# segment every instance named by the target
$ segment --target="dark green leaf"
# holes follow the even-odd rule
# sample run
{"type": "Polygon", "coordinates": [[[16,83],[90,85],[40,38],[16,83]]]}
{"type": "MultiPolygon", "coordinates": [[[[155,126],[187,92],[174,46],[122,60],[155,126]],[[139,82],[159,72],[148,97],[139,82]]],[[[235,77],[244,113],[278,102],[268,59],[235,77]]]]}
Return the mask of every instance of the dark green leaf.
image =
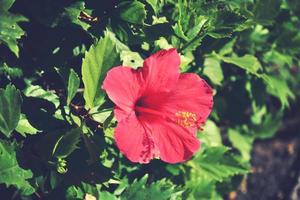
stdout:
{"type": "Polygon", "coordinates": [[[281,0],[260,0],[258,1],[256,1],[254,9],[254,20],[262,24],[271,24],[273,19],[277,16],[280,11],[281,0]]]}
{"type": "Polygon", "coordinates": [[[85,3],[82,1],[78,1],[69,6],[70,7],[65,8],[65,13],[64,13],[72,23],[76,24],[80,26],[85,30],[87,30],[90,26],[90,25],[80,20],[79,17],[81,12],[85,12],[86,11],[85,7],[85,3]]]}
{"type": "Polygon", "coordinates": [[[13,85],[9,85],[4,89],[0,89],[0,131],[8,137],[10,137],[10,136],[12,132],[17,126],[20,119],[21,109],[22,100],[21,96],[20,91],[16,89],[13,85]]]}
{"type": "Polygon", "coordinates": [[[19,167],[17,159],[16,156],[15,148],[16,144],[5,142],[7,141],[0,140],[0,183],[4,183],[7,187],[11,185],[12,185],[19,189],[23,195],[28,195],[32,194],[35,190],[29,183],[27,180],[28,179],[32,178],[32,172],[29,170],[25,170],[19,167]]]}
{"type": "Polygon", "coordinates": [[[75,96],[80,85],[80,79],[76,72],[72,69],[70,69],[69,78],[68,77],[67,91],[68,95],[67,96],[67,104],[71,104],[70,103],[75,96]]]}
{"type": "Polygon", "coordinates": [[[59,138],[53,149],[53,155],[57,157],[58,158],[65,158],[71,154],[74,150],[78,148],[78,146],[77,146],[80,141],[80,137],[82,132],[80,128],[76,128],[69,131],[65,134],[59,138]]]}

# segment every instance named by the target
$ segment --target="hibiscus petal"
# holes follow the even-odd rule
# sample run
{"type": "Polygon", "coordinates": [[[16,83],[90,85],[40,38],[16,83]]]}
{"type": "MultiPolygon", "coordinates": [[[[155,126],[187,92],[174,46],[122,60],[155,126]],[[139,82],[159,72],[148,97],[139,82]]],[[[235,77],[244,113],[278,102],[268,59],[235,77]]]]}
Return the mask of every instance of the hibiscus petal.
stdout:
{"type": "MultiPolygon", "coordinates": [[[[195,113],[197,120],[197,124],[203,124],[211,112],[213,104],[213,97],[212,90],[208,84],[202,79],[198,75],[191,73],[184,73],[186,74],[181,74],[175,88],[172,91],[167,99],[165,104],[160,108],[161,111],[170,114],[170,113],[174,114],[178,116],[189,115],[192,117],[195,113]]],[[[197,129],[189,129],[195,131],[197,129]]]]}
{"type": "Polygon", "coordinates": [[[107,93],[109,97],[117,106],[115,113],[118,112],[116,115],[118,120],[125,115],[129,115],[132,111],[134,107],[135,102],[140,96],[142,92],[142,88],[143,82],[142,75],[140,70],[135,70],[129,67],[119,66],[113,68],[108,72],[106,77],[103,83],[102,87],[107,93]]]}
{"type": "Polygon", "coordinates": [[[139,122],[134,113],[132,113],[129,117],[119,122],[115,130],[115,134],[114,135],[116,144],[120,150],[130,161],[134,162],[145,163],[149,163],[150,160],[157,156],[157,151],[155,145],[151,136],[145,127],[139,122]]]}
{"type": "Polygon", "coordinates": [[[159,150],[161,160],[170,163],[177,163],[185,161],[191,158],[194,153],[200,148],[200,141],[192,134],[186,129],[182,127],[171,122],[165,122],[155,123],[151,123],[153,137],[156,144],[159,150]]]}
{"type": "Polygon", "coordinates": [[[180,57],[175,48],[172,49],[166,50],[161,50],[147,58],[144,62],[142,70],[143,76],[145,80],[147,87],[147,89],[148,93],[152,93],[156,92],[161,91],[167,92],[174,87],[179,77],[180,73],[179,69],[180,61],[180,57]]]}

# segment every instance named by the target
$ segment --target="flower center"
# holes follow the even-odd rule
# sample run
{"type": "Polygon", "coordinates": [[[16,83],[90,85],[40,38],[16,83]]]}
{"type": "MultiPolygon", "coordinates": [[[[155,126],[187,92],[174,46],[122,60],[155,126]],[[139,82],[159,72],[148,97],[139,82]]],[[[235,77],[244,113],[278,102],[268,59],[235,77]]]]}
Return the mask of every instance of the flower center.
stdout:
{"type": "Polygon", "coordinates": [[[198,118],[196,114],[191,112],[183,111],[179,111],[174,114],[175,113],[167,113],[149,108],[144,107],[136,105],[135,108],[135,110],[137,114],[137,116],[141,115],[144,113],[154,115],[161,117],[166,120],[174,122],[179,125],[183,127],[199,127],[198,124],[198,118]]]}

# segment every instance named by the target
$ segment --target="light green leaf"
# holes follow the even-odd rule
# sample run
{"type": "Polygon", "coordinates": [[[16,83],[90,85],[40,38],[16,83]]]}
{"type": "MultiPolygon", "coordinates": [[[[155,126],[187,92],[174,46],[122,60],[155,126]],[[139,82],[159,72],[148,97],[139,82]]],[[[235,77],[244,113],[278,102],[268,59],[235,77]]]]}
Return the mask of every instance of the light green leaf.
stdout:
{"type": "Polygon", "coordinates": [[[206,178],[202,176],[194,176],[193,172],[191,175],[191,178],[187,180],[186,187],[189,191],[190,190],[189,196],[188,196],[187,200],[198,200],[200,197],[201,199],[202,200],[223,200],[222,196],[219,194],[218,193],[216,189],[216,181],[206,178]]]}
{"type": "Polygon", "coordinates": [[[161,0],[146,0],[146,1],[152,8],[155,14],[156,12],[156,15],[159,9],[159,1],[161,0]]]}
{"type": "Polygon", "coordinates": [[[119,64],[120,62],[120,57],[116,47],[116,39],[113,33],[106,31],[104,37],[100,39],[97,43],[91,46],[89,50],[85,54],[82,64],[82,79],[85,87],[84,90],[84,97],[87,108],[92,108],[99,105],[103,102],[105,96],[105,92],[101,88],[102,83],[106,74],[109,69],[119,64]]]}
{"type": "Polygon", "coordinates": [[[0,89],[0,131],[8,137],[10,137],[10,136],[12,132],[17,126],[20,119],[21,109],[22,100],[21,96],[20,91],[16,89],[13,85],[9,85],[4,89],[0,89]]]}
{"type": "Polygon", "coordinates": [[[146,17],[146,13],[145,6],[144,4],[138,1],[134,0],[135,1],[125,1],[121,2],[118,6],[119,8],[118,13],[120,14],[120,18],[125,21],[130,23],[139,24],[143,24],[146,17]]]}
{"type": "Polygon", "coordinates": [[[102,123],[104,123],[107,118],[112,114],[112,109],[104,109],[100,111],[95,111],[93,114],[93,110],[90,111],[91,113],[92,118],[96,121],[102,123]]]}
{"type": "Polygon", "coordinates": [[[205,57],[204,64],[203,75],[207,76],[215,85],[220,85],[224,78],[222,69],[220,64],[220,60],[216,57],[215,56],[211,56],[206,58],[205,57]]]}
{"type": "Polygon", "coordinates": [[[23,22],[28,21],[24,16],[20,15],[13,14],[9,12],[8,11],[15,1],[16,0],[0,0],[0,46],[2,42],[4,44],[18,57],[19,55],[19,49],[17,39],[20,39],[25,33],[18,24],[19,22],[23,22]]]}
{"type": "Polygon", "coordinates": [[[100,194],[100,199],[103,200],[118,200],[118,198],[112,194],[106,191],[101,191],[100,194]]]}
{"type": "Polygon", "coordinates": [[[200,141],[209,147],[220,146],[222,145],[222,141],[221,134],[220,130],[214,122],[208,119],[203,127],[203,131],[201,131],[199,137],[200,141]]]}
{"type": "Polygon", "coordinates": [[[133,52],[128,49],[129,50],[122,50],[120,55],[122,62],[123,66],[129,66],[136,69],[137,68],[143,66],[143,60],[139,54],[140,53],[134,52],[133,52]]]}
{"type": "Polygon", "coordinates": [[[59,104],[59,97],[52,91],[48,91],[43,89],[41,86],[37,85],[30,85],[24,90],[24,94],[28,97],[35,97],[44,99],[53,103],[57,108],[59,104]]]}
{"type": "Polygon", "coordinates": [[[15,67],[11,67],[9,66],[5,63],[1,64],[0,62],[0,75],[4,74],[5,75],[10,78],[19,78],[23,76],[23,72],[22,69],[15,67]]]}
{"type": "Polygon", "coordinates": [[[70,69],[69,78],[68,77],[67,91],[68,95],[67,96],[67,104],[71,104],[70,103],[75,96],[80,85],[80,79],[76,72],[72,69],[70,69]]]}
{"type": "Polygon", "coordinates": [[[218,54],[222,56],[229,54],[233,52],[233,47],[236,42],[237,38],[236,37],[232,39],[221,48],[218,54]]]}
{"type": "Polygon", "coordinates": [[[235,65],[243,69],[252,74],[256,75],[258,70],[261,69],[262,69],[262,67],[260,63],[256,57],[252,55],[248,54],[245,55],[241,57],[234,56],[232,57],[221,57],[222,60],[227,63],[235,65]]]}
{"type": "Polygon", "coordinates": [[[136,200],[147,199],[164,200],[175,199],[181,196],[182,191],[181,191],[173,184],[165,179],[160,180],[156,182],[154,182],[148,185],[146,184],[148,177],[148,175],[143,176],[140,180],[136,180],[126,188],[126,190],[121,194],[120,199],[123,200],[136,200]]]}
{"type": "Polygon", "coordinates": [[[32,172],[29,170],[25,170],[19,167],[17,159],[16,156],[15,147],[16,149],[16,144],[5,142],[7,141],[0,140],[0,183],[4,183],[7,187],[11,185],[12,185],[19,189],[23,195],[28,195],[32,194],[35,190],[29,183],[27,180],[28,179],[32,178],[32,172]]]}
{"type": "Polygon", "coordinates": [[[58,158],[65,158],[71,154],[74,150],[78,148],[78,146],[77,146],[80,141],[81,134],[82,132],[80,128],[76,128],[69,131],[65,134],[59,138],[53,149],[53,153],[52,154],[58,158]]]}
{"type": "Polygon", "coordinates": [[[192,160],[188,161],[187,165],[192,166],[192,173],[194,173],[194,176],[202,176],[208,179],[218,181],[222,181],[227,178],[240,174],[245,174],[249,171],[246,167],[242,166],[230,152],[228,152],[228,148],[222,146],[217,147],[212,147],[208,148],[201,152],[192,160]]]}
{"type": "Polygon", "coordinates": [[[19,49],[17,40],[21,38],[25,33],[22,29],[18,24],[20,22],[24,22],[29,21],[24,16],[12,14],[8,12],[1,12],[0,15],[0,45],[2,43],[8,47],[18,58],[19,54],[19,49]]]}
{"type": "Polygon", "coordinates": [[[24,114],[21,114],[21,117],[19,122],[16,128],[16,131],[20,133],[22,136],[26,137],[26,134],[33,135],[37,133],[39,131],[31,125],[24,114]]]}
{"type": "Polygon", "coordinates": [[[229,129],[228,132],[228,137],[233,146],[234,147],[239,150],[240,154],[241,152],[242,158],[246,161],[250,161],[251,152],[252,148],[252,144],[254,140],[254,137],[250,135],[241,134],[239,131],[233,129],[229,129]]]}
{"type": "Polygon", "coordinates": [[[280,100],[282,109],[289,106],[289,99],[295,99],[295,95],[294,94],[289,87],[286,81],[285,80],[275,76],[267,75],[263,74],[262,77],[265,82],[267,86],[267,92],[280,100]]]}

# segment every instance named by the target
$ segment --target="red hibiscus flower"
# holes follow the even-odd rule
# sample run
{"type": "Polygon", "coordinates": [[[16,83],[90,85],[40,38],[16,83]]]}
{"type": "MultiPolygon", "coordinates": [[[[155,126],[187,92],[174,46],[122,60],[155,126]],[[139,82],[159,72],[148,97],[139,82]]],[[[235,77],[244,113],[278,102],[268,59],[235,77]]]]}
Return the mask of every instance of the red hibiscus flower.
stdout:
{"type": "Polygon", "coordinates": [[[162,50],[152,55],[144,61],[143,67],[136,70],[130,67],[120,66],[112,68],[107,74],[102,87],[107,93],[109,97],[116,105],[114,112],[116,118],[118,122],[114,135],[116,144],[120,150],[131,162],[148,163],[151,159],[159,157],[164,161],[170,163],[176,163],[185,161],[191,157],[200,147],[200,142],[196,137],[197,130],[205,121],[212,109],[213,101],[212,90],[208,84],[196,74],[192,73],[186,73],[180,74],[179,70],[180,60],[179,55],[175,49],[162,50]]]}

